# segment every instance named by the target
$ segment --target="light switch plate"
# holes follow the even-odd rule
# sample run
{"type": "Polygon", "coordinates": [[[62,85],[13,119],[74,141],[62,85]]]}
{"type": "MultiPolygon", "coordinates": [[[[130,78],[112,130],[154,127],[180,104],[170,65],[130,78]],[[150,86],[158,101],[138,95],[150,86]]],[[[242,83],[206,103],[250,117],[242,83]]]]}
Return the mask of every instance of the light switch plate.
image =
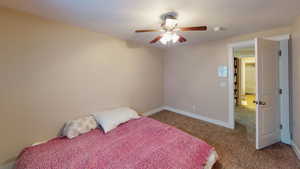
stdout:
{"type": "Polygon", "coordinates": [[[228,75],[228,67],[226,66],[219,66],[218,69],[218,77],[226,78],[228,75]]]}

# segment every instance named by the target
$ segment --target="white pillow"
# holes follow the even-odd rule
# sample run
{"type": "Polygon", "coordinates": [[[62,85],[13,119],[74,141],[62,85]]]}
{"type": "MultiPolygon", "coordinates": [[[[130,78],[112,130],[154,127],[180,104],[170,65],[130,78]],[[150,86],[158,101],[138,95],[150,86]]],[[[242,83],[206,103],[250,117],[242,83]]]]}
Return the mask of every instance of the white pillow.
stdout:
{"type": "Polygon", "coordinates": [[[137,113],[136,111],[127,107],[123,107],[119,108],[110,110],[102,111],[103,112],[92,113],[98,123],[100,124],[104,131],[106,133],[115,128],[120,124],[128,121],[132,119],[136,119],[140,117],[137,113]]]}
{"type": "Polygon", "coordinates": [[[72,120],[69,121],[65,124],[62,135],[67,137],[70,139],[71,139],[80,135],[88,132],[91,130],[96,128],[97,127],[97,123],[94,118],[93,116],[89,115],[87,116],[82,117],[72,120]]]}

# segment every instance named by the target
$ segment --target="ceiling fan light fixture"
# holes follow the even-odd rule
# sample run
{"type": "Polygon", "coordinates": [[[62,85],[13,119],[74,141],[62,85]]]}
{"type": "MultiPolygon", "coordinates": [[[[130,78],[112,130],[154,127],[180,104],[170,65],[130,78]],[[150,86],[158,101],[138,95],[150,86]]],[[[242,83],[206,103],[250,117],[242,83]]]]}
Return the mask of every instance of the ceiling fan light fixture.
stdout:
{"type": "Polygon", "coordinates": [[[180,38],[176,33],[172,32],[165,32],[162,36],[162,38],[160,40],[161,43],[165,45],[171,42],[174,43],[176,43],[179,39],[180,38]]]}
{"type": "Polygon", "coordinates": [[[171,40],[171,36],[172,36],[170,32],[167,32],[163,34],[161,39],[160,40],[161,43],[165,45],[171,40]]]}
{"type": "Polygon", "coordinates": [[[167,45],[168,41],[162,38],[161,37],[160,41],[163,45],[167,45]]]}
{"type": "Polygon", "coordinates": [[[180,37],[175,33],[174,33],[172,37],[172,42],[174,43],[178,42],[178,41],[180,37]]]}

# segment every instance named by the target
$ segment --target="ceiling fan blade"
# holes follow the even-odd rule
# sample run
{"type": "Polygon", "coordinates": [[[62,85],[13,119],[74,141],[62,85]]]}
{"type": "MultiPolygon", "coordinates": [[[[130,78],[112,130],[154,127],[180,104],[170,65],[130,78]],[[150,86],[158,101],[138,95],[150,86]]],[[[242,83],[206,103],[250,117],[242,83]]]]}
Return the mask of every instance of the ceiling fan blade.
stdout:
{"type": "Polygon", "coordinates": [[[207,26],[200,26],[196,27],[183,27],[179,28],[179,30],[184,31],[206,31],[207,30],[207,26]]]}
{"type": "Polygon", "coordinates": [[[155,29],[151,29],[147,30],[137,30],[134,32],[138,33],[151,32],[159,32],[161,30],[155,29]]]}
{"type": "Polygon", "coordinates": [[[188,40],[186,38],[180,35],[179,36],[178,42],[179,41],[181,43],[186,42],[188,40]]]}
{"type": "Polygon", "coordinates": [[[161,39],[162,37],[163,36],[159,36],[149,42],[152,44],[155,43],[161,39]]]}

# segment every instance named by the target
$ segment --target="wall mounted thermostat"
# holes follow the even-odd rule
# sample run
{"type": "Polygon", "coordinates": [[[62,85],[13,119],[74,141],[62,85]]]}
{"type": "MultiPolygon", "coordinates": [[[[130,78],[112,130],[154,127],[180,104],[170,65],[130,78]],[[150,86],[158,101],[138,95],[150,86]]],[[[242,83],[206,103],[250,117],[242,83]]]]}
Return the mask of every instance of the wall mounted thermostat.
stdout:
{"type": "Polygon", "coordinates": [[[218,77],[226,78],[228,75],[228,67],[226,66],[219,66],[218,69],[218,77]]]}

